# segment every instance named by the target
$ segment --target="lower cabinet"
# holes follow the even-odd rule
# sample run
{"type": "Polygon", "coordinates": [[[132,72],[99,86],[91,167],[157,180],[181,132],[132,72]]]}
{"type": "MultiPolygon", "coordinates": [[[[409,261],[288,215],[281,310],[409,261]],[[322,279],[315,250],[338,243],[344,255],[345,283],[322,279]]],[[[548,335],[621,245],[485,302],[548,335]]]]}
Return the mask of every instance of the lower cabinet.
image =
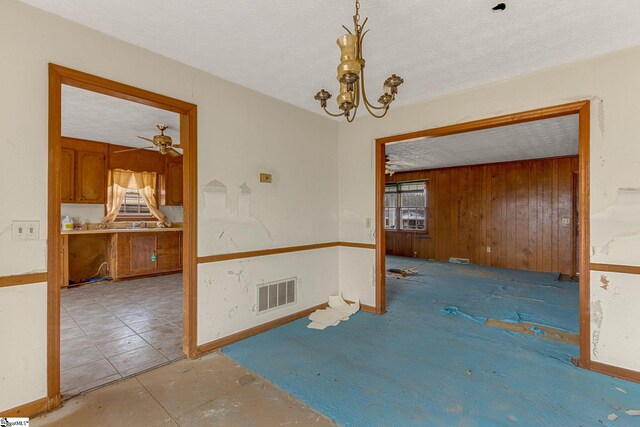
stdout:
{"type": "Polygon", "coordinates": [[[137,232],[113,233],[110,248],[110,255],[112,271],[112,277],[116,279],[157,274],[182,270],[182,231],[163,231],[161,232],[137,232]]]}

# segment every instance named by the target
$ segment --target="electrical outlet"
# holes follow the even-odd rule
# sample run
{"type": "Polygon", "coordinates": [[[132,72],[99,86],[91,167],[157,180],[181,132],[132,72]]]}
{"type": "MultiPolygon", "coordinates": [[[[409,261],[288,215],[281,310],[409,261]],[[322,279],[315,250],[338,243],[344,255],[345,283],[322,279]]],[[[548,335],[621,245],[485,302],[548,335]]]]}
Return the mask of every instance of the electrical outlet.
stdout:
{"type": "Polygon", "coordinates": [[[486,252],[489,253],[491,253],[491,247],[489,246],[486,247],[486,252]]]}
{"type": "Polygon", "coordinates": [[[365,227],[368,229],[372,228],[371,227],[371,218],[366,218],[365,221],[365,227]]]}
{"type": "Polygon", "coordinates": [[[21,240],[39,240],[39,221],[12,221],[12,240],[20,241],[21,240]]]}
{"type": "Polygon", "coordinates": [[[561,224],[564,225],[570,225],[570,218],[562,218],[561,220],[561,224]]]}

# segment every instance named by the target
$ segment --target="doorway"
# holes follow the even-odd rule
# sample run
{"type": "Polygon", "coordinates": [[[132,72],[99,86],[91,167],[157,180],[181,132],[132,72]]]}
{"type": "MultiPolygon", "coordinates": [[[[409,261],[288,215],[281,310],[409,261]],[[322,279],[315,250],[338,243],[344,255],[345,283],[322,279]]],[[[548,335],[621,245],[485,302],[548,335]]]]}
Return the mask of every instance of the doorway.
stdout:
{"type": "MultiPolygon", "coordinates": [[[[70,161],[74,162],[73,170],[78,171],[76,158],[69,153],[68,141],[64,141],[62,130],[62,100],[63,86],[117,99],[124,100],[176,114],[179,131],[183,177],[182,181],[183,225],[181,232],[181,257],[171,250],[171,256],[163,257],[164,268],[176,270],[179,264],[182,274],[179,292],[182,296],[181,319],[182,326],[181,343],[182,352],[189,358],[194,358],[196,353],[196,218],[197,211],[196,190],[196,173],[197,107],[192,104],[50,63],[49,68],[49,170],[48,213],[48,364],[47,368],[49,408],[55,408],[61,404],[60,357],[61,288],[69,283],[64,257],[69,245],[61,232],[61,201],[69,195],[64,180],[64,172],[70,161]]],[[[148,273],[154,273],[147,264],[152,263],[154,268],[161,263],[155,261],[162,246],[154,236],[152,243],[149,238],[138,241],[136,248],[141,250],[152,249],[150,261],[145,258],[136,263],[148,273]],[[154,248],[138,247],[143,243],[147,246],[154,242],[154,248]]],[[[102,155],[92,152],[103,149],[93,143],[79,151],[82,158],[87,157],[86,168],[80,169],[89,174],[95,174],[95,178],[107,182],[109,178],[101,178],[95,167],[102,155]]],[[[92,184],[88,184],[84,194],[92,195],[92,184]]],[[[101,268],[95,277],[108,277],[101,268]]],[[[134,226],[145,222],[131,217],[134,226]]],[[[123,248],[134,248],[133,242],[128,242],[123,248]]],[[[111,242],[109,251],[119,244],[111,242]]],[[[123,278],[127,276],[127,271],[119,271],[123,278]]],[[[113,151],[112,147],[104,147],[105,152],[113,151]]],[[[132,198],[129,203],[133,209],[135,202],[132,198]]],[[[142,189],[138,193],[146,200],[142,189]]],[[[92,183],[88,179],[81,182],[92,183]]],[[[145,182],[151,175],[144,177],[145,182]]]]}
{"type": "MultiPolygon", "coordinates": [[[[517,124],[574,115],[578,115],[578,153],[577,166],[579,185],[576,197],[579,203],[578,211],[579,219],[578,257],[580,282],[578,291],[579,295],[578,324],[579,328],[580,366],[588,368],[590,363],[589,352],[589,302],[588,199],[589,131],[589,100],[573,103],[454,125],[377,139],[376,148],[376,233],[378,237],[376,241],[376,312],[385,313],[387,296],[386,281],[386,240],[385,233],[390,215],[385,215],[386,170],[388,169],[387,144],[426,138],[444,137],[517,124]]],[[[570,244],[567,257],[572,269],[574,257],[570,244]]],[[[421,224],[419,215],[407,224],[411,226],[421,224]]],[[[568,186],[573,187],[571,170],[568,169],[568,186]]],[[[427,238],[421,245],[428,246],[429,242],[427,238]]],[[[491,248],[487,247],[486,251],[490,252],[491,248]]],[[[568,198],[570,206],[572,201],[568,198]]]]}

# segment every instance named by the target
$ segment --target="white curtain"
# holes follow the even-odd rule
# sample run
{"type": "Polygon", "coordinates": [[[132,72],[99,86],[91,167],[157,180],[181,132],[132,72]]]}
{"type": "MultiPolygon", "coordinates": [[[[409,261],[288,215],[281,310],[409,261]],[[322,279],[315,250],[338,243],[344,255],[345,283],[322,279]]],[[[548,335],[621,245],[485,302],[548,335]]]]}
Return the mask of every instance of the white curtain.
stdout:
{"type": "Polygon", "coordinates": [[[157,175],[155,172],[135,172],[127,170],[118,169],[108,170],[107,212],[100,225],[100,228],[105,228],[116,220],[128,189],[134,189],[138,191],[142,199],[148,206],[153,216],[158,219],[157,226],[163,228],[172,226],[164,214],[158,207],[155,195],[156,191],[157,175]]]}
{"type": "Polygon", "coordinates": [[[119,169],[108,170],[108,186],[107,193],[106,214],[102,221],[101,220],[100,228],[106,228],[109,224],[114,222],[119,212],[121,206],[124,200],[127,189],[133,175],[133,172],[119,169]]]}
{"type": "Polygon", "coordinates": [[[149,208],[153,216],[158,219],[157,226],[163,228],[171,227],[171,224],[163,213],[159,208],[155,196],[156,192],[157,174],[154,172],[134,172],[132,178],[134,187],[128,187],[138,189],[138,192],[149,208]]]}

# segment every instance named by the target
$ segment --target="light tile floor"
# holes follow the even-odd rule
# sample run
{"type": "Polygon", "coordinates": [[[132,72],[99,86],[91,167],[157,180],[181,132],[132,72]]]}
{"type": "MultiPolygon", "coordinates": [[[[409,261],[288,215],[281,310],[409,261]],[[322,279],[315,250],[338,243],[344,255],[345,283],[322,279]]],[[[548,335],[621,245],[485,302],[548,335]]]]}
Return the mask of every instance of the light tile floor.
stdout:
{"type": "Polygon", "coordinates": [[[104,384],[130,376],[184,357],[181,346],[182,336],[182,274],[169,275],[114,282],[103,282],[61,291],[61,392],[65,399],[104,384]]]}
{"type": "Polygon", "coordinates": [[[272,426],[289,425],[312,426],[336,426],[335,423],[218,352],[195,360],[183,360],[67,400],[62,408],[31,420],[31,425],[36,427],[57,426],[190,426],[222,425],[231,426],[272,426]]]}

